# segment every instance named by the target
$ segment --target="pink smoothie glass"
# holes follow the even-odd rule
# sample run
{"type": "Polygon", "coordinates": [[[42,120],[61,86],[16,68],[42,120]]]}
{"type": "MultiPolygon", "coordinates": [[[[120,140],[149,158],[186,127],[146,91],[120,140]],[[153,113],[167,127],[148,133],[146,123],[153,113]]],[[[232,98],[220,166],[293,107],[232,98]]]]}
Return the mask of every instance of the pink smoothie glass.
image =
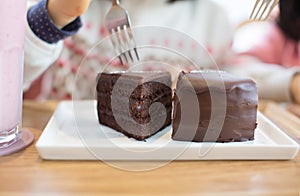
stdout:
{"type": "Polygon", "coordinates": [[[24,41],[25,33],[26,11],[26,0],[1,0],[0,3],[0,75],[0,150],[7,148],[17,142],[22,137],[19,128],[18,128],[21,121],[22,113],[22,93],[24,57],[24,41]]]}

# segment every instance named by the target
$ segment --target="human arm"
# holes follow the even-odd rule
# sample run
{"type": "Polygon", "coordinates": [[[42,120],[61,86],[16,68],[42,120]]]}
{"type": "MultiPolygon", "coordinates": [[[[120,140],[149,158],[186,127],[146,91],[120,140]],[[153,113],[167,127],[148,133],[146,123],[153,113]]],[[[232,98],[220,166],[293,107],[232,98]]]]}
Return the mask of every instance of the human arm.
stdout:
{"type": "MultiPolygon", "coordinates": [[[[31,83],[37,78],[54,62],[58,59],[63,48],[63,44],[62,40],[67,37],[71,36],[77,32],[81,26],[81,20],[77,15],[81,13],[87,9],[79,9],[80,12],[75,11],[73,15],[68,13],[68,19],[63,19],[64,21],[70,23],[63,24],[60,20],[58,26],[50,16],[49,11],[54,15],[56,14],[52,10],[47,8],[49,2],[56,2],[56,0],[49,0],[51,1],[43,0],[37,2],[33,0],[29,0],[28,3],[27,23],[26,28],[25,47],[24,70],[24,82],[23,89],[26,90],[30,87],[31,83]],[[63,25],[63,27],[58,27],[59,24],[63,25]]],[[[85,2],[84,4],[90,0],[80,1],[78,0],[77,3],[85,2]]],[[[70,0],[60,0],[58,1],[65,2],[70,2],[70,0]]],[[[71,0],[73,2],[69,4],[74,5],[75,0],[71,0]]],[[[63,4],[59,5],[58,4],[55,6],[63,6],[63,4]]],[[[71,8],[67,6],[67,10],[71,8]]],[[[71,12],[69,11],[65,13],[71,12]]]]}
{"type": "Polygon", "coordinates": [[[247,56],[239,57],[240,62],[233,65],[231,64],[224,67],[225,70],[234,74],[244,77],[248,77],[252,79],[257,83],[258,91],[259,98],[264,99],[268,99],[281,102],[293,102],[300,103],[299,95],[300,91],[300,87],[299,76],[296,81],[295,78],[300,73],[300,69],[295,67],[291,68],[287,68],[276,64],[271,64],[262,62],[252,57],[247,56]],[[298,95],[296,100],[295,95],[298,95]],[[297,81],[299,82],[297,85],[297,81]]]}
{"type": "Polygon", "coordinates": [[[300,72],[296,74],[295,74],[292,79],[290,88],[291,90],[292,97],[294,102],[298,104],[300,104],[300,72]]]}
{"type": "Polygon", "coordinates": [[[265,22],[256,22],[248,25],[237,30],[234,41],[233,48],[236,54],[231,63],[232,66],[226,66],[229,70],[241,75],[252,78],[257,84],[260,98],[276,100],[277,101],[292,101],[300,103],[299,95],[300,90],[296,90],[298,85],[296,85],[295,78],[300,71],[299,62],[300,57],[293,52],[297,48],[297,44],[286,38],[275,23],[265,22]]]}
{"type": "Polygon", "coordinates": [[[83,14],[87,9],[91,1],[92,0],[48,0],[47,7],[48,12],[50,17],[55,25],[59,28],[61,28],[65,26],[73,21],[79,16],[83,14]]]}

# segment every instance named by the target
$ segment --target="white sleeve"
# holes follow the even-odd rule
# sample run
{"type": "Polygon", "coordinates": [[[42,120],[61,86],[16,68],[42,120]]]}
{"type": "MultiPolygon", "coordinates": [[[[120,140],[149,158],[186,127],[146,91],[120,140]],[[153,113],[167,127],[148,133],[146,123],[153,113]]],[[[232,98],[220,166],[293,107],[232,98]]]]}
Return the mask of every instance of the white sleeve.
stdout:
{"type": "MultiPolygon", "coordinates": [[[[23,89],[26,90],[30,87],[30,84],[44,72],[59,56],[62,50],[63,46],[63,42],[61,41],[55,44],[51,44],[47,43],[36,36],[32,31],[27,22],[26,29],[25,42],[24,49],[25,53],[24,60],[24,78],[23,89]]],[[[28,3],[28,7],[29,7],[36,1],[29,1],[28,3]]]]}
{"type": "Polygon", "coordinates": [[[291,102],[292,98],[290,88],[292,79],[295,74],[300,72],[300,69],[288,68],[273,64],[269,64],[258,62],[255,62],[246,64],[233,66],[228,66],[224,69],[234,74],[241,76],[248,77],[252,79],[256,82],[258,88],[258,92],[259,98],[266,99],[271,99],[276,101],[280,101],[291,102]]]}

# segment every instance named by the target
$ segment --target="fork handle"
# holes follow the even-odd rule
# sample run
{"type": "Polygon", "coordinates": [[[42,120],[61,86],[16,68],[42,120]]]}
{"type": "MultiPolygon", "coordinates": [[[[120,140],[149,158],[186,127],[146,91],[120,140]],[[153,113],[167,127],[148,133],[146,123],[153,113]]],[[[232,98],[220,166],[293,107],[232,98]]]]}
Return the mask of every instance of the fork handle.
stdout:
{"type": "Polygon", "coordinates": [[[119,5],[119,0],[112,0],[112,5],[115,6],[119,5]]]}

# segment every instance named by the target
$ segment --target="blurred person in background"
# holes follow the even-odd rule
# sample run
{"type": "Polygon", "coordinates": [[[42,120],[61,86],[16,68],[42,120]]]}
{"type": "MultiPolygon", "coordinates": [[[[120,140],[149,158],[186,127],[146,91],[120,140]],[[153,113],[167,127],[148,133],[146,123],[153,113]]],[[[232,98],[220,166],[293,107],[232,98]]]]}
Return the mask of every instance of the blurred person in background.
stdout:
{"type": "Polygon", "coordinates": [[[259,97],[279,101],[294,102],[300,104],[300,34],[300,0],[281,0],[279,3],[279,10],[274,9],[277,16],[269,21],[261,22],[253,22],[238,29],[233,44],[233,49],[237,52],[236,56],[230,64],[225,69],[236,74],[252,78],[258,85],[259,97]]]}
{"type": "MultiPolygon", "coordinates": [[[[109,36],[104,24],[105,17],[111,7],[111,0],[43,0],[37,1],[29,0],[27,35],[25,46],[25,53],[24,98],[41,100],[48,99],[71,99],[74,91],[79,92],[81,99],[89,99],[94,97],[96,77],[101,70],[111,59],[112,45],[102,46],[100,51],[89,52],[94,46],[109,36]],[[80,64],[85,61],[83,66],[80,64]]],[[[211,64],[224,64],[229,56],[232,39],[232,28],[223,9],[209,0],[122,0],[121,4],[129,13],[133,27],[152,26],[157,26],[169,28],[182,32],[191,37],[194,41],[187,41],[183,38],[173,37],[169,31],[156,34],[143,35],[143,42],[153,46],[158,43],[164,47],[187,53],[193,58],[198,58],[201,64],[207,66],[211,64]],[[199,56],[203,48],[208,52],[207,56],[199,56]]],[[[163,56],[156,53],[147,55],[142,61],[157,61],[181,66],[187,71],[195,68],[175,57],[163,56]]],[[[106,71],[128,70],[129,69],[117,60],[112,62],[106,71]]],[[[151,70],[156,68],[150,64],[145,70],[151,70]]]]}

